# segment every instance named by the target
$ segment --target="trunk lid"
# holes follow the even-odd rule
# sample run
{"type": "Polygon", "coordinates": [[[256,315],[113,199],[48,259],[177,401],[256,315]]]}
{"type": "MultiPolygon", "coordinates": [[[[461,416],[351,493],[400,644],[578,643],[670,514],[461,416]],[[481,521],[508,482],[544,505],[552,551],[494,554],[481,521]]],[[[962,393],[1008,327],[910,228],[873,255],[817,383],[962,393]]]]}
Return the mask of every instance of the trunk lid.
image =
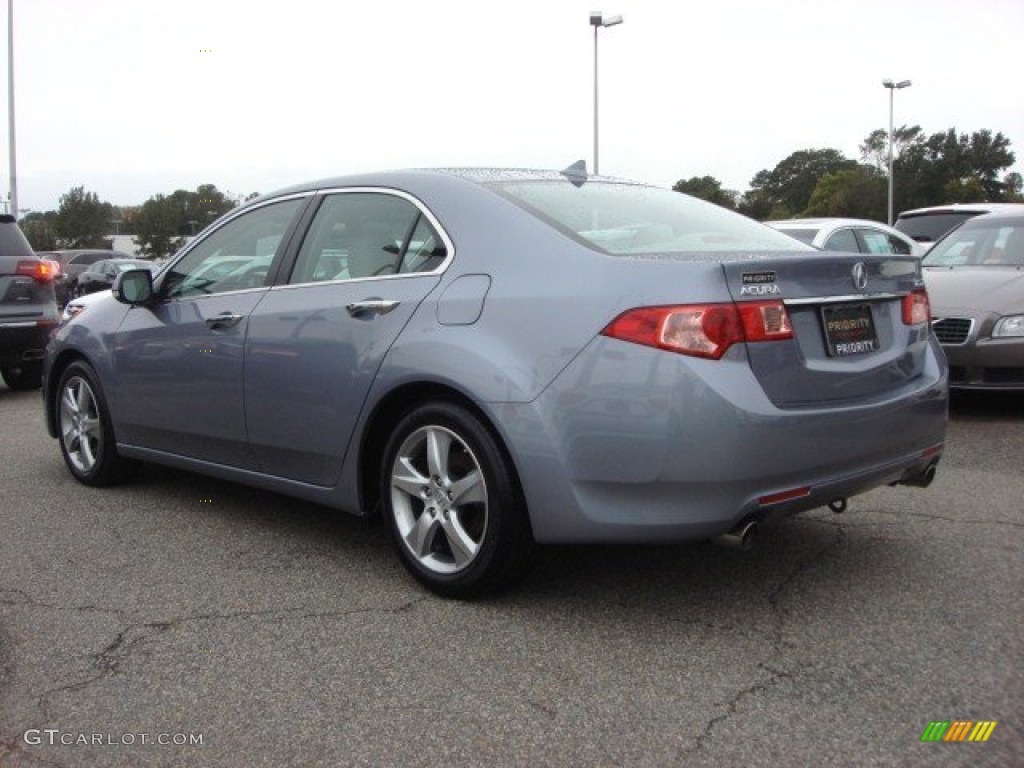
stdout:
{"type": "Polygon", "coordinates": [[[794,332],[793,340],[747,344],[750,366],[769,398],[779,407],[811,407],[822,404],[870,399],[894,392],[922,374],[929,332],[928,324],[908,325],[903,322],[903,297],[923,286],[919,261],[912,256],[824,253],[725,261],[722,265],[730,295],[737,302],[780,300],[785,304],[794,332]]]}

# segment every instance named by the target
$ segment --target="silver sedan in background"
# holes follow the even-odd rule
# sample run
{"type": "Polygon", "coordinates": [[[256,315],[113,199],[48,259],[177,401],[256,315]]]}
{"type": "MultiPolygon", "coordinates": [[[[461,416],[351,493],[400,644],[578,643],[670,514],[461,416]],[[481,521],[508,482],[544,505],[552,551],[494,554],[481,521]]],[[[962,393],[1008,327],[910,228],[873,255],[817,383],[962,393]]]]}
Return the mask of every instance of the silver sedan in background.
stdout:
{"type": "Polygon", "coordinates": [[[985,214],[970,219],[937,243],[923,262],[925,279],[933,301],[933,329],[947,356],[950,372],[950,386],[959,389],[1024,390],[1024,209],[1019,212],[985,214]]]}
{"type": "Polygon", "coordinates": [[[824,505],[845,509],[847,497],[890,483],[929,484],[943,450],[947,403],[946,364],[929,328],[929,303],[916,257],[822,253],[740,215],[669,190],[590,175],[578,166],[563,171],[441,170],[370,174],[302,184],[253,201],[211,226],[155,277],[146,269],[121,273],[110,293],[75,308],[46,351],[46,423],[74,477],[89,485],[107,485],[123,477],[134,460],[158,462],[307,499],[360,515],[382,517],[409,572],[438,594],[467,598],[509,585],[528,571],[540,544],[563,542],[657,542],[714,538],[746,546],[757,523],[824,505]]]}

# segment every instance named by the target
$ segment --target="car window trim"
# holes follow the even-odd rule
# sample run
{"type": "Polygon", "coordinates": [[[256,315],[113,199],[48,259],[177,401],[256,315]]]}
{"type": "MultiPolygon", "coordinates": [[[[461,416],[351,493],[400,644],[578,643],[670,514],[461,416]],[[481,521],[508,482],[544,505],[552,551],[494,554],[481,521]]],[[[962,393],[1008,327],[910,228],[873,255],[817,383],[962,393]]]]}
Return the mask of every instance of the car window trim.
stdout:
{"type": "Polygon", "coordinates": [[[300,224],[305,220],[315,195],[314,191],[304,191],[261,201],[257,204],[240,208],[205,230],[202,235],[191,242],[161,269],[158,280],[154,282],[154,295],[159,297],[162,302],[192,301],[215,296],[223,296],[267,289],[273,286],[286,255],[291,248],[300,224]],[[281,242],[285,244],[283,248],[279,245],[268,270],[267,284],[253,288],[246,288],[207,295],[169,298],[162,295],[163,284],[167,275],[171,273],[175,265],[187,256],[194,248],[198,247],[212,235],[238,218],[271,205],[307,197],[306,203],[299,208],[282,237],[281,242]]]}
{"type": "MultiPolygon", "coordinates": [[[[444,272],[454,258],[455,246],[447,232],[430,210],[419,198],[403,190],[386,187],[355,186],[326,188],[315,191],[316,201],[309,206],[309,214],[300,236],[296,235],[289,248],[288,259],[282,261],[281,267],[271,287],[276,290],[292,289],[305,286],[401,279],[430,275],[438,275],[444,272]],[[305,239],[309,234],[316,213],[328,196],[339,194],[357,194],[360,193],[385,194],[403,199],[413,205],[420,214],[414,218],[414,226],[424,217],[440,237],[446,248],[446,258],[434,269],[427,272],[397,273],[394,274],[298,283],[288,283],[294,269],[298,254],[305,239]]],[[[403,247],[403,255],[407,246],[407,242],[403,247]]]]}

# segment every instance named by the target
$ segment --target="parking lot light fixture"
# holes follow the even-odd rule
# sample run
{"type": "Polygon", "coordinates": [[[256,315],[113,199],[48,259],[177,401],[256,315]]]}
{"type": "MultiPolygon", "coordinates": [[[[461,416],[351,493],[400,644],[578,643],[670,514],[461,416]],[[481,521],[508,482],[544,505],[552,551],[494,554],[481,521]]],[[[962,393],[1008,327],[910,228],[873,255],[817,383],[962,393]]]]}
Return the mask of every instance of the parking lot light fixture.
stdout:
{"type": "Polygon", "coordinates": [[[593,172],[596,176],[599,172],[599,121],[598,98],[598,28],[614,26],[623,23],[622,15],[604,17],[600,11],[590,12],[590,22],[594,30],[594,96],[593,100],[594,108],[593,131],[594,131],[593,172]]]}
{"type": "Polygon", "coordinates": [[[894,196],[893,155],[893,97],[895,90],[908,87],[912,84],[910,80],[904,80],[899,82],[895,82],[891,79],[886,79],[881,82],[885,88],[889,90],[890,97],[889,112],[888,153],[888,217],[887,222],[891,227],[894,218],[893,201],[894,196]]]}

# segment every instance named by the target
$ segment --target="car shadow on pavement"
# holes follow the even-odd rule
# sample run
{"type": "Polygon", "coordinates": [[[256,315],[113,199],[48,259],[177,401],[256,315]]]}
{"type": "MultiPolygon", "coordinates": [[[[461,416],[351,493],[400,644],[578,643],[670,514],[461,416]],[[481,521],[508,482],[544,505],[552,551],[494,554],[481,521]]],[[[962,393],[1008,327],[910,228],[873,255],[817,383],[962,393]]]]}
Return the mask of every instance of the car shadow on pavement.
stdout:
{"type": "Polygon", "coordinates": [[[950,419],[970,421],[1024,421],[1024,392],[959,390],[952,390],[950,400],[950,419]]]}

